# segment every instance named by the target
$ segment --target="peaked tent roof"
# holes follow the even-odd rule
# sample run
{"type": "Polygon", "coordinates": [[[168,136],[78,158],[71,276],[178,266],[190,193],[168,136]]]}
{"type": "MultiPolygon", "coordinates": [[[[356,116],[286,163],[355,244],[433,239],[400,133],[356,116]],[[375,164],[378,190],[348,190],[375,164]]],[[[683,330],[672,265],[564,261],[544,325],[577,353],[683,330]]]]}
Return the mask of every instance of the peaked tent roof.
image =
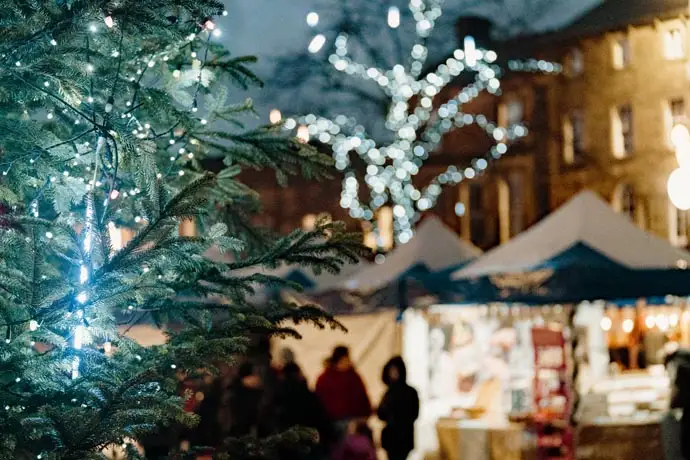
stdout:
{"type": "Polygon", "coordinates": [[[550,215],[509,242],[491,251],[453,274],[453,280],[475,278],[494,274],[523,272],[544,266],[574,266],[578,264],[578,258],[574,251],[578,249],[586,249],[577,252],[586,256],[585,266],[617,265],[632,269],[662,269],[677,268],[679,261],[690,262],[690,253],[674,247],[665,240],[645,232],[624,216],[615,212],[597,195],[590,191],[583,191],[550,215]]]}
{"type": "Polygon", "coordinates": [[[386,256],[385,263],[378,265],[372,265],[344,281],[339,288],[350,290],[368,291],[380,288],[396,280],[410,271],[419,267],[431,271],[438,271],[458,266],[475,258],[481,254],[481,250],[462,239],[435,216],[430,216],[420,224],[414,237],[406,244],[399,246],[386,256]]]}

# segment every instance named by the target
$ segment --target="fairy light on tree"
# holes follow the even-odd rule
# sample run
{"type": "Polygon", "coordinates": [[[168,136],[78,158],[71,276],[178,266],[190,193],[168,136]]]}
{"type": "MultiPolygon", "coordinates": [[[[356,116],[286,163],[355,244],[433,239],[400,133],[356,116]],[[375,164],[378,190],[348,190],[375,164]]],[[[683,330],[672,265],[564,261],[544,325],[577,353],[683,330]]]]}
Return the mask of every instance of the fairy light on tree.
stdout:
{"type": "MultiPolygon", "coordinates": [[[[0,248],[2,263],[0,282],[0,335],[4,335],[0,357],[0,407],[4,408],[0,429],[10,442],[0,443],[0,458],[100,458],[103,447],[124,442],[126,450],[167,425],[194,425],[178,393],[176,372],[210,368],[220,360],[230,360],[245,349],[246,335],[284,333],[284,322],[291,318],[333,324],[323,313],[278,302],[267,317],[246,295],[256,283],[253,278],[229,280],[218,274],[272,265],[310,263],[312,269],[334,271],[360,253],[359,242],[335,222],[317,222],[313,231],[278,238],[253,228],[248,220],[258,207],[258,197],[236,179],[242,168],[274,169],[278,181],[300,173],[320,181],[331,176],[328,158],[284,132],[275,124],[245,129],[242,118],[254,112],[251,100],[229,101],[228,85],[246,89],[260,83],[249,67],[255,58],[233,56],[213,39],[220,31],[213,19],[224,12],[216,0],[140,2],[135,0],[60,1],[27,9],[25,0],[7,0],[3,22],[6,39],[0,42],[0,85],[5,91],[0,100],[0,179],[0,248]],[[180,327],[168,333],[169,342],[148,348],[129,339],[126,329],[139,325],[148,314],[180,327]],[[195,218],[206,231],[193,237],[179,234],[180,223],[195,218]],[[209,260],[205,255],[209,249],[237,254],[233,262],[209,260]],[[209,158],[222,159],[227,167],[212,175],[203,166],[209,158]],[[110,237],[119,227],[132,235],[125,241],[110,237]],[[231,324],[213,314],[220,308],[227,311],[231,324]]],[[[298,442],[307,443],[311,436],[298,435],[298,442]]],[[[265,449],[265,443],[257,439],[256,449],[265,449]]],[[[141,457],[128,451],[127,458],[141,457]]],[[[278,278],[264,284],[282,283],[278,278]]]]}
{"type": "MultiPolygon", "coordinates": [[[[463,47],[453,51],[447,59],[432,71],[424,72],[429,53],[427,42],[442,15],[443,0],[411,0],[408,7],[415,23],[415,39],[408,56],[389,68],[357,62],[351,55],[348,33],[341,32],[334,38],[332,52],[327,58],[332,70],[377,86],[386,96],[388,103],[385,125],[386,134],[370,133],[354,118],[345,114],[328,117],[311,114],[285,119],[284,129],[299,129],[298,137],[330,145],[337,168],[344,173],[340,204],[354,218],[375,222],[377,212],[385,205],[392,205],[394,212],[394,230],[397,243],[406,243],[413,236],[415,224],[421,213],[434,207],[444,186],[474,178],[488,168],[489,163],[507,154],[511,144],[527,134],[527,128],[520,124],[502,127],[483,114],[470,113],[465,107],[482,94],[500,95],[504,70],[498,63],[496,51],[479,48],[471,36],[465,37],[463,47]],[[440,145],[444,135],[450,131],[473,125],[479,127],[493,144],[487,152],[461,166],[450,166],[423,188],[415,184],[414,179],[430,156],[440,145]],[[448,101],[438,101],[438,96],[447,86],[461,77],[472,80],[448,101]]],[[[510,70],[556,72],[560,70],[560,66],[542,61],[510,61],[510,70]]],[[[392,33],[397,33],[401,24],[401,11],[392,5],[386,12],[386,21],[392,33]]],[[[308,47],[309,54],[318,54],[326,45],[326,35],[319,33],[313,37],[308,47]]],[[[366,47],[374,54],[378,52],[373,45],[356,44],[359,48],[366,47]]]]}

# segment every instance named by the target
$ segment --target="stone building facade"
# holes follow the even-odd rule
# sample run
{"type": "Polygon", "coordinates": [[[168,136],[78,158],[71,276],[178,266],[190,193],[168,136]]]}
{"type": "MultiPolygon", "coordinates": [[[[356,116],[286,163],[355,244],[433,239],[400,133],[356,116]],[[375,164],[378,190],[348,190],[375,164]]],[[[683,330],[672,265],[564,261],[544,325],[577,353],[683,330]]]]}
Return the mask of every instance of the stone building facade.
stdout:
{"type": "Polygon", "coordinates": [[[688,217],[671,206],[666,190],[668,175],[678,166],[670,139],[671,128],[677,123],[687,123],[690,103],[690,53],[688,27],[688,2],[684,0],[630,0],[624,4],[616,0],[608,0],[562,31],[535,39],[533,44],[545,58],[554,59],[564,64],[564,74],[550,80],[548,87],[549,131],[540,135],[548,139],[549,201],[553,210],[582,189],[592,189],[610,202],[616,210],[627,215],[641,227],[680,246],[688,244],[688,217]]]}

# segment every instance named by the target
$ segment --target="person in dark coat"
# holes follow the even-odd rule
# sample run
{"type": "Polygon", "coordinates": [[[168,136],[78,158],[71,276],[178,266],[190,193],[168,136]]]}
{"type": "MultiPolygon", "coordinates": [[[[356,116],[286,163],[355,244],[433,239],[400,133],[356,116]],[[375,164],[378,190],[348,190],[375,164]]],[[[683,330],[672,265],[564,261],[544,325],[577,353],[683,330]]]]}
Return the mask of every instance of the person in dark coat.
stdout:
{"type": "Polygon", "coordinates": [[[240,366],[237,377],[230,387],[230,399],[229,403],[230,421],[230,426],[229,435],[232,437],[240,437],[257,434],[261,420],[261,404],[263,396],[263,388],[261,380],[256,371],[253,364],[247,362],[240,366]]]}
{"type": "Polygon", "coordinates": [[[414,448],[414,424],[419,414],[419,398],[416,390],[406,383],[406,369],[403,359],[399,356],[391,359],[383,369],[382,379],[388,388],[378,408],[378,416],[386,425],[382,433],[381,442],[383,449],[387,452],[388,460],[405,460],[414,448]]]}
{"type": "Polygon", "coordinates": [[[313,454],[312,458],[321,458],[325,456],[334,441],[334,431],[327,414],[319,399],[309,388],[299,366],[295,362],[284,364],[282,371],[282,378],[276,389],[273,401],[275,417],[275,426],[278,432],[283,432],[294,427],[312,428],[318,432],[319,437],[316,447],[312,450],[313,454]]]}

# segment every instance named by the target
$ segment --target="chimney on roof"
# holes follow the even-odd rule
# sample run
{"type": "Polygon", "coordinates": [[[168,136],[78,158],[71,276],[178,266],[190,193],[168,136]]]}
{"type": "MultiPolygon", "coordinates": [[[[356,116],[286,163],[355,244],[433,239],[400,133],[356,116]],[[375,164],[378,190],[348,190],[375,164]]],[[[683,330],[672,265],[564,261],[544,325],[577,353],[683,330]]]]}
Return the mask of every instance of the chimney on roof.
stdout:
{"type": "Polygon", "coordinates": [[[491,32],[493,25],[491,21],[485,18],[472,16],[458,18],[455,24],[455,29],[458,42],[460,47],[462,47],[466,36],[472,36],[478,48],[491,49],[493,41],[491,37],[491,32]]]}

